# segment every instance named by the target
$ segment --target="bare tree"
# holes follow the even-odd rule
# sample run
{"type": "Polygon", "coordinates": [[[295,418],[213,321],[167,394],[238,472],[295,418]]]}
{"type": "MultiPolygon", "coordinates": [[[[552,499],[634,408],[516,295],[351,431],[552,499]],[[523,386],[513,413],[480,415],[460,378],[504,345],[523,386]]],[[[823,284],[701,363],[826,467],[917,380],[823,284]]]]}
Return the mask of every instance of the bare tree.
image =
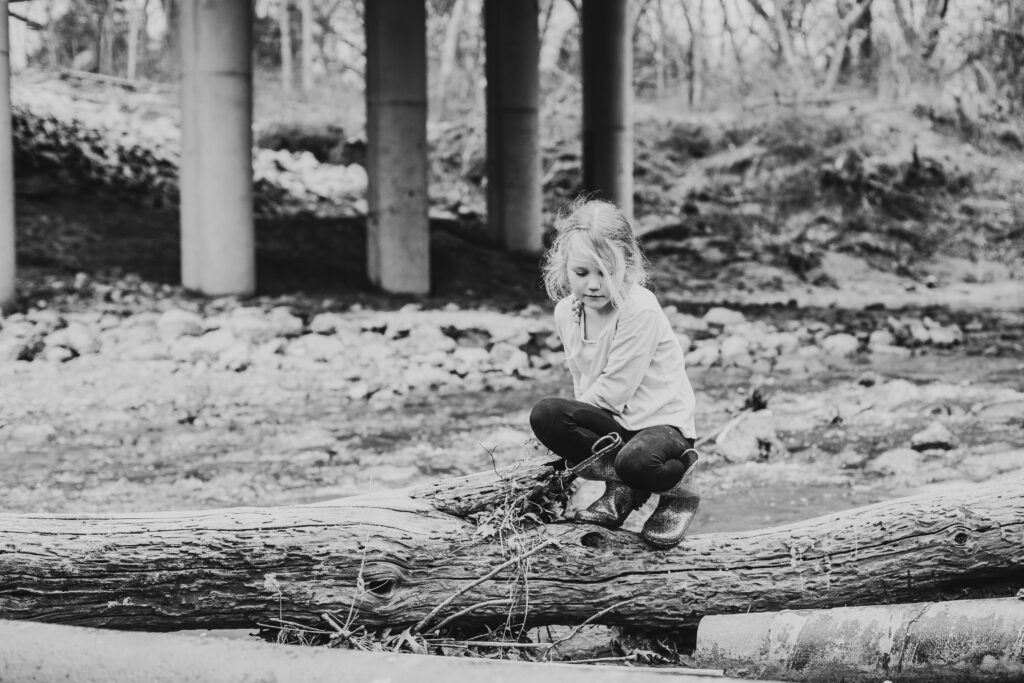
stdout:
{"type": "Polygon", "coordinates": [[[313,41],[312,37],[313,19],[313,12],[311,0],[300,0],[301,18],[301,85],[303,94],[310,94],[313,88],[313,41]]]}
{"type": "MultiPolygon", "coordinates": [[[[913,11],[909,12],[905,0],[892,0],[895,17],[913,57],[915,69],[933,79],[938,75],[935,69],[929,66],[929,61],[937,48],[948,7],[948,0],[925,0],[924,10],[919,24],[915,25],[913,11]]],[[[914,9],[911,3],[910,10],[914,9]]]]}
{"type": "Polygon", "coordinates": [[[442,116],[447,115],[446,106],[451,100],[449,91],[458,58],[459,35],[462,29],[462,21],[466,7],[466,0],[455,0],[452,6],[450,14],[446,23],[442,42],[436,92],[440,102],[442,116]]]}
{"type": "Polygon", "coordinates": [[[837,32],[833,48],[833,53],[822,89],[823,92],[829,92],[834,89],[842,70],[844,64],[848,64],[848,52],[854,30],[869,11],[873,0],[859,0],[852,11],[843,17],[837,32]]]}
{"type": "Polygon", "coordinates": [[[98,9],[99,28],[98,35],[98,72],[102,74],[114,75],[114,52],[113,48],[114,38],[114,16],[116,0],[101,0],[98,9]]]}
{"type": "Polygon", "coordinates": [[[138,0],[129,0],[129,31],[128,36],[126,78],[135,79],[137,74],[140,45],[144,45],[147,29],[148,0],[141,0],[141,6],[138,0]]]}
{"type": "Polygon", "coordinates": [[[293,88],[293,74],[292,51],[290,21],[288,0],[280,0],[278,11],[278,21],[280,32],[281,64],[281,80],[282,88],[287,92],[291,92],[293,88]]]}
{"type": "Polygon", "coordinates": [[[790,28],[793,0],[779,0],[775,5],[773,12],[769,14],[759,0],[747,0],[755,13],[765,21],[775,41],[775,51],[778,58],[787,66],[793,77],[798,91],[805,90],[805,75],[796,55],[790,28]]]}

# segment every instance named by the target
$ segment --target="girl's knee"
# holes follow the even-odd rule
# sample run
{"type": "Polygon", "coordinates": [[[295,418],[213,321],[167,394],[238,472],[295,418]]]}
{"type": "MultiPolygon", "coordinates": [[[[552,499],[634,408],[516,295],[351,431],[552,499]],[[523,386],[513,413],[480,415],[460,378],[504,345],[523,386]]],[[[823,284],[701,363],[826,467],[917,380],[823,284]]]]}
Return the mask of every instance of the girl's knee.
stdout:
{"type": "Polygon", "coordinates": [[[550,430],[551,426],[557,424],[562,418],[564,414],[564,408],[562,399],[554,397],[548,397],[542,399],[536,403],[531,411],[529,420],[531,427],[535,434],[539,434],[550,430]]]}

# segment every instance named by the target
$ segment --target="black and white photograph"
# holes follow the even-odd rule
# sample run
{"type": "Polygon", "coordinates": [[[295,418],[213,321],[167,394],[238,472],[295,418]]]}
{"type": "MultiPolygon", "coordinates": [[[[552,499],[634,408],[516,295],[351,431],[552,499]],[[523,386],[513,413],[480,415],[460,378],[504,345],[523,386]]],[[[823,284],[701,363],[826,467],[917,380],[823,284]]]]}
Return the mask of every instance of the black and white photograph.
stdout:
{"type": "Polygon", "coordinates": [[[1024,0],[0,0],[0,359],[0,683],[385,683],[389,682],[680,683],[759,681],[825,683],[1024,682],[1024,0]]]}

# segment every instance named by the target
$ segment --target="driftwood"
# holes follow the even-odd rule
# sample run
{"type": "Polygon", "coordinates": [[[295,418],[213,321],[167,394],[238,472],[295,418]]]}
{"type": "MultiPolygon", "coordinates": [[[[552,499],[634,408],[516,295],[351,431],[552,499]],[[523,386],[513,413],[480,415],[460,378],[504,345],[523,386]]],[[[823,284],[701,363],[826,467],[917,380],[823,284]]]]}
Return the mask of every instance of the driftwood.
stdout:
{"type": "Polygon", "coordinates": [[[901,602],[952,596],[1005,595],[1024,573],[1024,479],[1017,477],[943,493],[901,499],[778,527],[747,532],[694,535],[672,550],[653,551],[634,533],[571,523],[540,524],[512,532],[486,513],[551,477],[553,468],[536,458],[502,470],[408,489],[302,506],[118,515],[0,514],[0,617],[130,629],[163,630],[203,627],[247,627],[271,617],[311,621],[330,611],[340,623],[406,628],[426,634],[455,614],[454,624],[470,627],[510,622],[516,625],[577,624],[600,613],[593,622],[656,630],[692,626],[704,615],[901,602]]]}

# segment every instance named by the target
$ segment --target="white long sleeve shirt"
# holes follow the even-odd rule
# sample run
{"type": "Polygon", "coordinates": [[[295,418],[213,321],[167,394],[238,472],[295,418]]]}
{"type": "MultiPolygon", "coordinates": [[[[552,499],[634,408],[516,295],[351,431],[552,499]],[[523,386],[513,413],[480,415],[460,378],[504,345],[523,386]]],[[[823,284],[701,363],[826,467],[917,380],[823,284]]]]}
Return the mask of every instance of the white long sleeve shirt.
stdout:
{"type": "Polygon", "coordinates": [[[572,377],[576,399],[609,411],[625,429],[635,431],[657,425],[675,425],[687,438],[696,439],[694,417],[696,400],[685,367],[683,350],[654,294],[642,286],[631,285],[621,306],[596,339],[586,340],[583,316],[578,322],[573,316],[572,295],[557,302],[554,314],[556,329],[565,351],[566,361],[572,377]]]}

